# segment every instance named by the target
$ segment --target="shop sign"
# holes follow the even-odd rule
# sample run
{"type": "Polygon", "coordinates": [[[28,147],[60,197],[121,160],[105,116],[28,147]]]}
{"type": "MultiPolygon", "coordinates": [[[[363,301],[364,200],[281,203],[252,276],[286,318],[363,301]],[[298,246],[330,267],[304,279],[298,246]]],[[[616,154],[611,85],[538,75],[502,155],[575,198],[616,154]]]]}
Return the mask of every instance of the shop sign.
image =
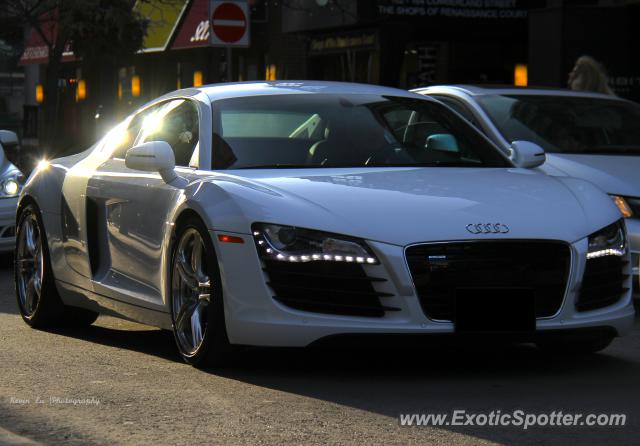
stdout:
{"type": "Polygon", "coordinates": [[[455,19],[488,19],[501,20],[526,19],[528,15],[528,10],[539,5],[532,5],[540,2],[526,2],[518,0],[377,0],[378,14],[382,16],[443,17],[455,19]]]}
{"type": "Polygon", "coordinates": [[[376,42],[376,37],[375,33],[366,33],[362,34],[350,35],[331,36],[321,37],[312,39],[310,45],[310,52],[324,52],[348,49],[365,48],[370,48],[375,46],[376,42]]]}

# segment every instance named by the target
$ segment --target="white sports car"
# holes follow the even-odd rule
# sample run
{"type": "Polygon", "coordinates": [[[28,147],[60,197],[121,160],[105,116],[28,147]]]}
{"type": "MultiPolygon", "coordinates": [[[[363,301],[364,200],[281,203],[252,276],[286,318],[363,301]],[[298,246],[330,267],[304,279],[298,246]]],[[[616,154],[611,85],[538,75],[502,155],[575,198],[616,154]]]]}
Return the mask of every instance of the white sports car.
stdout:
{"type": "Polygon", "coordinates": [[[339,335],[388,334],[494,334],[567,351],[598,351],[631,328],[634,316],[630,293],[629,258],[624,221],[610,198],[588,182],[566,177],[554,178],[529,169],[544,162],[544,152],[534,144],[514,142],[520,167],[516,167],[494,145],[460,117],[434,100],[401,90],[365,85],[311,82],[263,82],[211,86],[174,92],[145,105],[92,147],[78,155],[42,162],[22,190],[17,211],[16,288],[23,319],[33,327],[60,324],[91,324],[102,311],[174,331],[179,352],[186,361],[198,366],[225,362],[233,345],[301,347],[339,335]]]}

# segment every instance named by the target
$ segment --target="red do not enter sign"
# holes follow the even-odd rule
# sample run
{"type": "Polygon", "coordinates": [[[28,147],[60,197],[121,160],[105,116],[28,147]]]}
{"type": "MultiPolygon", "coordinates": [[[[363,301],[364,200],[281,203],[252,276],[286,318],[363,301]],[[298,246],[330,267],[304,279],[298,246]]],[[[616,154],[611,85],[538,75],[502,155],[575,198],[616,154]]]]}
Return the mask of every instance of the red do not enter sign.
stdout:
{"type": "Polygon", "coordinates": [[[214,36],[223,43],[232,44],[241,42],[247,33],[248,23],[247,15],[241,6],[234,2],[213,2],[214,6],[211,19],[211,26],[214,36]]]}

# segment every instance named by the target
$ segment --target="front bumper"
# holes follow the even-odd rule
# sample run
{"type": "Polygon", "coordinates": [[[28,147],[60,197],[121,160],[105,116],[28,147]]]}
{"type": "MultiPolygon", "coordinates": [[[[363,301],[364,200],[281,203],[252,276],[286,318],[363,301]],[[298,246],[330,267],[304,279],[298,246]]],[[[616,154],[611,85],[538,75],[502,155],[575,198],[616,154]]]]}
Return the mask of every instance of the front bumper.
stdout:
{"type": "Polygon", "coordinates": [[[0,199],[0,252],[6,252],[13,251],[15,244],[15,221],[18,198],[4,198],[0,199]]]}
{"type": "MultiPolygon", "coordinates": [[[[394,294],[384,303],[400,309],[377,318],[329,315],[295,310],[274,301],[251,235],[235,234],[243,238],[244,244],[218,242],[217,233],[212,232],[222,275],[227,329],[230,341],[235,344],[286,347],[303,347],[330,336],[349,334],[446,334],[455,332],[453,323],[433,321],[426,317],[419,302],[405,258],[403,247],[376,242],[367,242],[380,260],[382,264],[364,266],[368,275],[387,278],[386,282],[376,285],[378,291],[394,294]]],[[[619,335],[626,334],[632,327],[635,314],[630,290],[617,303],[604,308],[581,312],[576,311],[574,304],[580,288],[586,262],[587,239],[571,244],[572,258],[569,284],[561,309],[553,318],[537,320],[537,332],[561,330],[606,327],[614,330],[619,335]]]]}

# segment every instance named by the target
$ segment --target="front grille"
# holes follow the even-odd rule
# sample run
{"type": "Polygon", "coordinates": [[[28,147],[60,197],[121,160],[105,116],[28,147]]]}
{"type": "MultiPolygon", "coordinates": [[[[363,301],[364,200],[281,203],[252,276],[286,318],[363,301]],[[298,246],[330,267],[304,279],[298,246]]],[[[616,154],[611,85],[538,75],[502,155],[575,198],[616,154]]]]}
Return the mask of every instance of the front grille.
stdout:
{"type": "Polygon", "coordinates": [[[383,304],[381,300],[392,296],[392,294],[375,291],[373,284],[377,282],[383,282],[387,279],[368,276],[361,265],[335,262],[317,262],[297,263],[283,262],[275,260],[264,260],[264,270],[268,277],[268,284],[274,292],[274,299],[287,306],[298,310],[321,313],[353,316],[380,317],[384,316],[386,311],[396,311],[400,309],[383,304]]]}
{"type": "Polygon", "coordinates": [[[540,318],[553,316],[558,312],[564,299],[570,266],[570,250],[568,245],[558,242],[516,241],[478,241],[476,242],[455,242],[418,245],[407,248],[406,256],[416,290],[423,310],[427,317],[436,320],[450,321],[454,320],[456,290],[460,288],[532,288],[535,297],[536,317],[540,318]]]}
{"type": "Polygon", "coordinates": [[[587,260],[581,290],[576,303],[577,310],[584,311],[602,308],[613,304],[619,301],[629,289],[625,284],[629,276],[625,271],[628,264],[627,258],[616,256],[606,256],[587,260]]]}

